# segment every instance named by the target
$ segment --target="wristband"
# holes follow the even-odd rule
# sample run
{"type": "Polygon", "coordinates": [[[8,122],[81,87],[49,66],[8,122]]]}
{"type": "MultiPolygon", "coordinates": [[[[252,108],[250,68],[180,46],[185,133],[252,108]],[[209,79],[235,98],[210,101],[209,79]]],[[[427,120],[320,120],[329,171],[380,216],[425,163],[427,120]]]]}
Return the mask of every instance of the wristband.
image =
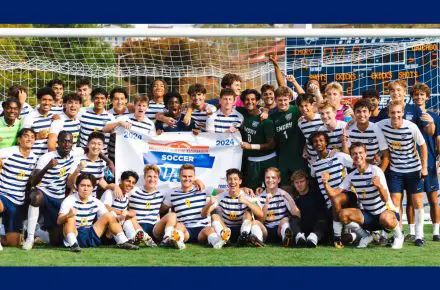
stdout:
{"type": "Polygon", "coordinates": [[[254,150],[260,150],[261,146],[260,144],[251,144],[251,149],[254,150]]]}

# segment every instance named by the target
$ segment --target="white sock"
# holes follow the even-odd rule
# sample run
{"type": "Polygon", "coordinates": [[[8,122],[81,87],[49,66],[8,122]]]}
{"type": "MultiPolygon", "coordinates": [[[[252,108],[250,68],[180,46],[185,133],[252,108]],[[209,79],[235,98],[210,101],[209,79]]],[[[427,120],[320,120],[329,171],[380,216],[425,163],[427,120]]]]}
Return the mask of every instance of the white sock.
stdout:
{"type": "Polygon", "coordinates": [[[6,235],[5,230],[5,228],[3,224],[1,222],[3,221],[0,220],[0,236],[5,236],[6,235]]]}
{"type": "Polygon", "coordinates": [[[423,231],[424,223],[424,209],[422,208],[420,209],[415,209],[415,233],[416,239],[423,239],[424,235],[424,229],[423,231]]]}
{"type": "Polygon", "coordinates": [[[263,241],[263,233],[259,225],[252,225],[251,229],[251,233],[257,237],[262,243],[263,241]]]}
{"type": "Polygon", "coordinates": [[[359,224],[354,222],[350,222],[350,223],[344,226],[348,229],[350,229],[355,233],[361,237],[361,238],[366,237],[369,235],[368,232],[363,229],[359,224]]]}
{"type": "Polygon", "coordinates": [[[415,224],[409,224],[409,231],[410,235],[415,235],[415,224]]]}
{"type": "Polygon", "coordinates": [[[114,238],[117,244],[122,244],[127,242],[128,240],[129,239],[125,236],[124,232],[121,232],[119,233],[115,235],[114,234],[114,238]]]}
{"type": "Polygon", "coordinates": [[[174,226],[167,226],[169,227],[165,227],[164,232],[164,234],[163,238],[165,238],[170,237],[174,229],[174,226]]]}
{"type": "Polygon", "coordinates": [[[394,237],[396,238],[400,238],[403,237],[402,231],[399,224],[398,223],[396,227],[392,229],[394,233],[394,237]]]}
{"type": "Polygon", "coordinates": [[[27,229],[28,239],[32,240],[34,239],[36,227],[39,215],[39,207],[35,207],[30,205],[28,209],[28,224],[27,229]]]}
{"type": "Polygon", "coordinates": [[[280,231],[281,235],[281,238],[284,239],[285,235],[286,229],[290,227],[290,224],[288,222],[284,223],[281,227],[280,231]]]}
{"type": "Polygon", "coordinates": [[[249,234],[251,230],[252,224],[253,223],[249,220],[244,220],[241,226],[240,232],[242,233],[249,234]]]}
{"type": "Polygon", "coordinates": [[[123,225],[123,230],[127,238],[133,240],[135,237],[137,232],[134,227],[131,221],[132,220],[126,220],[123,225]]]}
{"type": "Polygon", "coordinates": [[[184,233],[182,231],[178,230],[175,231],[179,234],[180,239],[179,240],[180,242],[184,242],[184,233]]]}
{"type": "Polygon", "coordinates": [[[50,237],[48,232],[47,231],[43,231],[39,226],[38,228],[35,233],[36,233],[36,234],[44,243],[49,244],[50,242],[50,237]]]}
{"type": "Polygon", "coordinates": [[[341,223],[337,221],[333,221],[333,228],[334,236],[337,237],[341,237],[342,230],[343,226],[342,223],[341,223]]]}
{"type": "Polygon", "coordinates": [[[209,244],[213,246],[220,240],[220,237],[216,234],[218,233],[212,233],[210,234],[209,234],[207,239],[209,244]]]}
{"type": "Polygon", "coordinates": [[[433,235],[439,235],[439,226],[440,224],[436,223],[434,224],[433,225],[433,235]]]}
{"type": "Polygon", "coordinates": [[[318,243],[318,239],[317,235],[313,232],[311,232],[307,238],[307,240],[312,240],[316,244],[318,243]]]}
{"type": "Polygon", "coordinates": [[[70,232],[66,234],[66,240],[69,246],[71,246],[75,244],[76,242],[77,244],[77,239],[75,234],[70,232]]]}
{"type": "Polygon", "coordinates": [[[223,230],[223,227],[220,221],[216,220],[211,223],[211,224],[215,231],[217,235],[221,235],[221,231],[223,230]]]}

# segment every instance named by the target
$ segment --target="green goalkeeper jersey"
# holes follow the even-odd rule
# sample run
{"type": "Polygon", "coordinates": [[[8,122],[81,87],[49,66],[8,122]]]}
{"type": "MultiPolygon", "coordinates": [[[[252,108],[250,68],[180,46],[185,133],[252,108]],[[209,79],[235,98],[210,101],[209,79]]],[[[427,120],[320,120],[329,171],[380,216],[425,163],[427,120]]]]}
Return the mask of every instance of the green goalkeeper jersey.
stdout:
{"type": "MultiPolygon", "coordinates": [[[[274,130],[274,125],[272,119],[267,119],[263,121],[260,120],[260,116],[258,115],[254,116],[246,115],[241,128],[242,141],[251,144],[262,144],[267,143],[269,139],[274,138],[275,133],[274,130]]],[[[275,148],[271,150],[262,151],[260,150],[244,150],[244,157],[258,157],[267,155],[275,152],[275,148]]]]}

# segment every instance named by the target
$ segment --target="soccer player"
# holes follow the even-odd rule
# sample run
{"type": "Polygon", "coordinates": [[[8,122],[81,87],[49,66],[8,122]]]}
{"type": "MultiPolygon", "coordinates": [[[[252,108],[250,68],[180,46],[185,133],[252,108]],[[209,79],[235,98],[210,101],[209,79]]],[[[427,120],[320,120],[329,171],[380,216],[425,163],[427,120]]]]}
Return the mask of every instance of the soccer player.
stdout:
{"type": "MultiPolygon", "coordinates": [[[[367,161],[371,164],[379,165],[384,173],[389,164],[389,152],[387,143],[381,129],[375,124],[369,121],[371,114],[371,103],[365,99],[361,99],[356,102],[354,106],[355,118],[355,122],[347,129],[347,133],[349,141],[349,145],[355,142],[360,142],[366,145],[367,155],[367,161]]],[[[348,151],[344,153],[348,153],[348,151]]]]}
{"type": "Polygon", "coordinates": [[[305,143],[304,138],[298,126],[298,121],[300,113],[297,105],[290,105],[290,90],[286,87],[280,87],[275,90],[275,95],[277,106],[277,112],[270,115],[275,127],[275,137],[277,148],[278,167],[281,172],[281,179],[282,185],[288,185],[291,173],[299,169],[307,168],[307,164],[302,157],[302,154],[305,143]]]}
{"type": "Polygon", "coordinates": [[[185,124],[190,124],[191,118],[195,121],[196,128],[202,131],[202,132],[206,132],[206,121],[211,114],[217,111],[217,107],[204,101],[206,100],[206,88],[202,84],[198,84],[191,85],[188,89],[187,93],[191,100],[191,105],[187,109],[184,120],[185,124]]]}
{"type": "Polygon", "coordinates": [[[54,91],[55,95],[53,106],[52,105],[51,112],[53,114],[62,114],[63,112],[63,103],[64,85],[63,81],[59,79],[53,79],[47,83],[46,87],[50,87],[54,91]]]}
{"type": "Polygon", "coordinates": [[[318,159],[311,166],[311,176],[317,179],[320,189],[326,203],[329,212],[331,212],[333,217],[333,222],[334,246],[337,248],[343,248],[341,237],[343,227],[339,220],[338,215],[339,212],[343,206],[350,206],[357,203],[356,196],[351,192],[345,192],[334,196],[330,196],[327,191],[328,184],[329,185],[334,188],[341,184],[347,172],[347,168],[353,168],[353,162],[350,156],[342,152],[335,152],[332,156],[328,148],[329,140],[330,139],[326,132],[320,131],[316,132],[313,132],[309,138],[311,143],[318,154],[318,159]]]}
{"type": "Polygon", "coordinates": [[[80,252],[82,248],[99,246],[101,242],[100,238],[108,229],[115,239],[118,248],[130,250],[139,250],[138,246],[129,243],[128,239],[125,235],[121,226],[114,216],[106,208],[102,202],[91,195],[94,187],[96,186],[96,180],[92,174],[82,173],[76,181],[77,192],[70,195],[62,202],[57,219],[57,224],[63,226],[64,246],[69,247],[72,252],[80,252]]]}
{"type": "Polygon", "coordinates": [[[56,144],[59,132],[63,131],[67,131],[72,133],[73,139],[73,150],[77,147],[79,138],[80,128],[80,121],[78,115],[80,111],[81,103],[81,97],[75,93],[71,93],[63,97],[64,112],[61,114],[59,119],[53,121],[50,128],[48,139],[48,151],[52,151],[56,150],[56,144]]]}
{"type": "Polygon", "coordinates": [[[275,101],[275,89],[272,85],[268,84],[264,84],[260,89],[262,98],[264,102],[264,107],[269,110],[268,111],[269,115],[277,111],[277,105],[275,101]]]}
{"type": "MultiPolygon", "coordinates": [[[[123,88],[117,87],[112,89],[110,93],[110,100],[112,104],[112,108],[107,112],[113,115],[116,118],[123,116],[131,114],[128,108],[128,103],[129,97],[127,91],[123,88]]],[[[109,141],[108,152],[109,157],[113,162],[115,159],[115,151],[116,133],[111,133],[109,141]]]]}
{"type": "Polygon", "coordinates": [[[18,132],[17,137],[18,145],[7,148],[0,149],[0,215],[5,225],[7,245],[17,247],[20,242],[20,235],[23,223],[23,208],[27,189],[31,174],[37,162],[37,156],[31,151],[35,138],[35,134],[32,129],[24,128],[18,132]]]}
{"type": "Polygon", "coordinates": [[[370,89],[372,90],[367,90],[362,93],[362,99],[363,99],[367,100],[370,104],[370,110],[371,114],[369,120],[370,122],[375,123],[379,121],[380,121],[379,116],[380,111],[379,106],[379,101],[380,97],[378,91],[374,89],[370,89]]]}
{"type": "Polygon", "coordinates": [[[262,184],[264,177],[264,173],[267,168],[277,166],[276,150],[275,133],[273,121],[270,119],[261,120],[257,104],[260,99],[260,95],[258,91],[251,89],[247,89],[242,92],[241,96],[246,112],[244,120],[240,130],[243,141],[240,146],[244,149],[242,166],[244,173],[244,185],[254,190],[262,184]]]}
{"type": "Polygon", "coordinates": [[[347,123],[343,121],[336,119],[336,115],[337,111],[335,106],[328,100],[324,100],[323,102],[318,105],[319,111],[323,125],[317,130],[320,131],[326,132],[329,138],[329,142],[328,145],[330,150],[335,149],[344,152],[348,152],[348,140],[346,131],[346,127],[347,123]]]}
{"type": "Polygon", "coordinates": [[[124,171],[121,175],[121,180],[118,186],[119,186],[123,194],[123,197],[117,197],[114,191],[109,189],[104,192],[101,198],[101,200],[109,211],[113,213],[120,222],[128,239],[134,241],[135,244],[139,244],[141,240],[149,247],[155,247],[156,245],[152,238],[145,232],[139,224],[136,218],[136,213],[133,211],[128,209],[130,192],[134,189],[139,177],[137,173],[133,171],[124,171]]]}
{"type": "MultiPolygon", "coordinates": [[[[234,93],[235,100],[234,103],[234,107],[242,107],[242,103],[240,99],[241,89],[242,78],[238,75],[237,74],[227,73],[229,74],[224,75],[221,81],[221,85],[222,89],[231,89],[234,93]]],[[[207,103],[211,104],[216,106],[220,104],[220,99],[215,99],[215,98],[207,101],[207,103]]]]}
{"type": "Polygon", "coordinates": [[[350,106],[349,106],[345,104],[341,104],[343,92],[343,88],[340,83],[336,82],[331,82],[333,83],[330,83],[326,86],[325,91],[324,100],[326,100],[335,108],[336,114],[336,120],[343,121],[344,121],[346,117],[351,118],[353,115],[353,111],[350,106]]]}
{"type": "Polygon", "coordinates": [[[294,235],[289,236],[289,231],[286,230],[290,228],[289,219],[289,215],[299,218],[300,212],[291,196],[285,191],[279,188],[279,185],[281,181],[281,172],[275,167],[266,168],[264,178],[266,189],[259,195],[260,202],[263,206],[262,208],[264,219],[264,225],[267,232],[263,231],[265,242],[282,242],[284,246],[288,246],[294,235]]]}
{"type": "MultiPolygon", "coordinates": [[[[326,239],[328,234],[328,230],[329,216],[324,198],[318,186],[315,181],[308,178],[308,173],[304,170],[298,170],[293,173],[290,179],[293,189],[295,203],[300,213],[300,217],[296,216],[289,217],[290,235],[295,238],[295,243],[297,247],[303,247],[304,245],[310,248],[314,248],[317,247],[318,243],[326,239]]],[[[286,245],[287,247],[291,241],[287,241],[286,245]]]]}
{"type": "Polygon", "coordinates": [[[30,185],[34,187],[30,194],[30,203],[28,211],[28,216],[27,237],[23,245],[23,249],[28,250],[32,249],[33,245],[36,226],[41,208],[44,219],[44,227],[48,230],[50,237],[50,242],[53,246],[61,244],[61,229],[56,225],[57,217],[62,201],[64,198],[67,190],[66,187],[68,177],[72,170],[74,161],[71,153],[73,141],[72,133],[65,131],[61,131],[58,135],[57,150],[44,154],[38,161],[30,185]]]}
{"type": "Polygon", "coordinates": [[[424,245],[424,235],[423,231],[424,219],[423,196],[423,179],[428,175],[427,164],[427,146],[422,134],[417,126],[413,123],[404,119],[405,103],[398,101],[392,101],[388,104],[389,118],[376,123],[382,130],[389,147],[391,160],[390,161],[389,186],[393,203],[400,211],[401,216],[403,191],[406,190],[407,195],[407,199],[410,199],[415,209],[415,245],[421,247],[424,245]],[[416,145],[420,147],[420,157],[417,151],[416,145]]]}
{"type": "Polygon", "coordinates": [[[19,101],[20,105],[20,118],[22,119],[28,114],[32,111],[35,110],[26,102],[27,98],[27,91],[25,87],[18,85],[13,85],[8,89],[7,96],[11,98],[15,98],[19,101]]]}
{"type": "Polygon", "coordinates": [[[240,188],[242,181],[242,173],[237,169],[233,168],[226,171],[226,175],[228,186],[228,191],[222,193],[216,196],[211,196],[202,210],[202,216],[208,216],[216,209],[216,214],[211,215],[212,225],[219,239],[219,243],[223,244],[230,240],[238,243],[239,246],[250,244],[259,247],[263,247],[264,233],[266,230],[262,223],[255,219],[264,220],[263,213],[258,197],[250,197],[243,192],[240,188]]]}
{"type": "Polygon", "coordinates": [[[155,125],[157,134],[159,135],[163,132],[188,132],[192,131],[196,129],[195,123],[193,119],[191,119],[189,125],[185,124],[184,119],[185,115],[182,111],[182,107],[183,99],[181,95],[177,92],[169,92],[164,96],[164,101],[167,111],[164,115],[173,119],[175,124],[172,126],[168,126],[168,124],[161,121],[157,120],[155,125]]]}
{"type": "Polygon", "coordinates": [[[166,110],[164,102],[164,97],[166,93],[167,95],[168,90],[168,86],[166,82],[164,80],[160,79],[155,79],[152,84],[151,86],[150,95],[150,101],[148,106],[147,115],[150,120],[155,121],[156,119],[156,114],[159,113],[164,113],[166,110]]]}
{"type": "Polygon", "coordinates": [[[22,123],[21,128],[31,128],[36,134],[36,139],[34,145],[32,149],[34,153],[39,157],[46,153],[48,150],[48,138],[50,130],[51,125],[53,121],[53,116],[50,112],[54,101],[55,95],[52,89],[48,87],[45,87],[38,90],[37,92],[38,108],[31,112],[24,118],[22,123]]]}
{"type": "Polygon", "coordinates": [[[178,223],[175,226],[173,233],[173,241],[180,250],[185,248],[185,242],[192,243],[198,242],[203,243],[207,242],[216,249],[221,248],[225,242],[215,231],[210,225],[210,219],[206,215],[202,215],[202,210],[206,203],[208,197],[205,191],[198,190],[194,184],[195,176],[195,167],[191,164],[183,164],[180,168],[180,178],[181,186],[172,190],[166,196],[163,202],[162,212],[171,209],[176,213],[178,223]]]}
{"type": "Polygon", "coordinates": [[[21,105],[16,98],[8,98],[6,101],[2,102],[3,111],[3,115],[0,119],[0,149],[10,147],[15,145],[17,140],[17,135],[21,125],[19,118],[20,107],[21,105]]]}
{"type": "Polygon", "coordinates": [[[314,95],[309,93],[304,94],[299,94],[296,100],[296,103],[302,116],[298,119],[298,126],[302,133],[305,139],[306,146],[304,147],[303,154],[304,159],[307,159],[309,164],[314,163],[317,158],[317,152],[313,148],[312,144],[309,143],[309,138],[312,133],[319,130],[320,127],[324,125],[322,121],[319,113],[315,113],[314,108],[316,103],[314,95]]]}
{"type": "MultiPolygon", "coordinates": [[[[84,112],[82,114],[80,120],[81,125],[80,130],[80,146],[84,148],[87,147],[88,136],[94,131],[99,131],[103,129],[107,122],[110,122],[115,120],[114,116],[106,111],[106,106],[108,99],[108,94],[106,90],[102,88],[97,88],[92,91],[92,100],[94,105],[93,108],[89,108],[84,112]]],[[[107,154],[110,134],[105,132],[105,140],[103,152],[105,154],[107,154]]]]}
{"type": "Polygon", "coordinates": [[[104,177],[104,173],[106,166],[106,161],[100,157],[102,153],[104,146],[105,137],[103,133],[99,132],[92,132],[89,136],[88,140],[87,149],[87,153],[86,153],[78,158],[77,159],[73,168],[77,169],[69,175],[68,182],[69,187],[73,188],[77,178],[80,174],[85,173],[91,174],[95,177],[97,186],[93,189],[92,194],[93,197],[97,197],[98,186],[103,190],[113,190],[117,196],[122,196],[121,190],[115,183],[108,184],[104,177]]]}
{"type": "Polygon", "coordinates": [[[426,104],[430,97],[431,91],[427,85],[423,83],[416,83],[411,90],[411,95],[415,104],[422,110],[423,114],[428,114],[431,119],[433,119],[428,121],[434,123],[435,129],[435,133],[431,136],[424,131],[422,133],[427,146],[428,160],[428,174],[424,181],[424,186],[423,190],[427,195],[430,207],[430,212],[433,228],[433,241],[440,241],[439,231],[440,215],[440,209],[438,203],[438,194],[439,186],[437,174],[436,157],[440,149],[440,119],[437,114],[426,110],[426,104]]]}
{"type": "Polygon", "coordinates": [[[92,89],[90,81],[87,79],[81,79],[77,81],[76,86],[76,90],[77,94],[81,97],[81,105],[84,109],[85,110],[89,108],[93,107],[93,103],[91,99],[91,95],[92,89]]]}
{"type": "MultiPolygon", "coordinates": [[[[342,209],[339,213],[339,218],[342,224],[347,225],[354,222],[361,226],[365,229],[371,231],[385,229],[394,231],[394,239],[392,249],[401,249],[403,245],[404,239],[398,220],[398,214],[394,205],[391,199],[384,173],[380,168],[367,162],[367,149],[365,144],[358,142],[353,142],[350,148],[350,152],[354,166],[357,168],[349,174],[337,188],[326,188],[330,195],[335,195],[339,194],[343,191],[349,191],[353,187],[357,194],[357,198],[362,208],[348,208],[342,209]]],[[[357,248],[366,248],[373,239],[371,235],[365,232],[362,237],[357,248]]],[[[328,184],[328,180],[323,181],[328,184]]]]}
{"type": "Polygon", "coordinates": [[[242,114],[237,111],[234,107],[235,99],[235,92],[229,88],[221,89],[219,101],[220,105],[220,109],[208,117],[206,124],[206,131],[209,132],[222,133],[227,132],[232,133],[236,132],[243,122],[244,118],[242,114]]]}

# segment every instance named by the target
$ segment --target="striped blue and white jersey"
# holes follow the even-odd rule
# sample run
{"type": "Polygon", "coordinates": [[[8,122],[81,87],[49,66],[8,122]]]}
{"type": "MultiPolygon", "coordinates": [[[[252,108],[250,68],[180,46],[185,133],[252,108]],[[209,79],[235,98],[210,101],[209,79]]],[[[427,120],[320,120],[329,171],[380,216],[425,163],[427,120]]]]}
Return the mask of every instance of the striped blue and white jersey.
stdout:
{"type": "Polygon", "coordinates": [[[327,133],[329,137],[329,141],[328,148],[329,150],[336,149],[342,151],[342,143],[343,129],[346,127],[347,123],[343,121],[337,120],[336,121],[336,128],[332,131],[330,131],[326,125],[322,125],[318,130],[318,131],[322,131],[327,133]]]}
{"type": "Polygon", "coordinates": [[[421,162],[417,150],[416,145],[421,145],[426,144],[422,134],[417,126],[409,120],[403,120],[402,128],[392,128],[390,119],[386,119],[376,123],[382,131],[384,135],[390,151],[390,170],[401,173],[407,173],[421,170],[421,162]]]}
{"type": "MultiPolygon", "coordinates": [[[[59,106],[57,106],[53,105],[50,110],[49,112],[53,115],[57,114],[60,115],[64,112],[63,109],[64,109],[63,105],[59,106]]],[[[40,106],[38,104],[35,108],[35,110],[38,110],[40,106]]]]}
{"type": "Polygon", "coordinates": [[[374,165],[368,165],[366,172],[360,173],[357,168],[347,176],[339,186],[342,189],[348,191],[353,187],[357,196],[362,209],[373,215],[381,215],[386,209],[396,211],[396,209],[392,202],[385,176],[381,169],[374,165]],[[372,184],[372,176],[378,176],[381,184],[384,188],[387,194],[387,203],[383,200],[377,187],[372,184]]]}
{"type": "Polygon", "coordinates": [[[116,198],[116,197],[113,191],[109,189],[104,192],[101,198],[101,201],[105,204],[103,205],[109,206],[118,210],[128,210],[128,206],[129,200],[128,198],[125,194],[124,197],[120,199],[116,198]]]}
{"type": "MultiPolygon", "coordinates": [[[[93,109],[88,109],[81,114],[80,121],[81,126],[80,129],[80,146],[86,149],[89,135],[95,131],[101,131],[107,123],[115,120],[114,116],[110,114],[106,111],[99,115],[96,114],[93,109]]],[[[105,143],[104,145],[103,154],[107,154],[108,147],[110,135],[110,133],[104,133],[105,137],[105,143]]]]}
{"type": "MultiPolygon", "coordinates": [[[[274,228],[278,226],[283,218],[288,216],[289,210],[289,206],[287,201],[285,197],[281,196],[280,189],[277,190],[275,194],[269,202],[268,210],[265,221],[264,225],[269,228],[274,228]]],[[[265,189],[259,197],[261,205],[264,207],[265,202],[266,204],[267,193],[265,189]]]]}
{"type": "MultiPolygon", "coordinates": [[[[250,208],[246,205],[240,202],[238,197],[234,197],[230,195],[228,191],[226,191],[216,196],[216,201],[213,206],[216,210],[216,213],[221,216],[225,224],[229,227],[236,226],[240,226],[242,223],[243,216],[247,211],[251,212],[250,208]]],[[[260,200],[256,197],[249,197],[243,192],[241,190],[239,196],[242,195],[248,200],[256,204],[261,208],[260,200]]]]}
{"type": "MultiPolygon", "coordinates": [[[[22,125],[21,123],[21,128],[31,128],[34,132],[38,134],[40,132],[45,132],[49,133],[50,131],[51,125],[53,121],[52,118],[53,115],[50,113],[45,116],[40,114],[38,110],[34,110],[27,115],[23,120],[22,125]]],[[[47,143],[47,139],[36,140],[32,147],[33,153],[39,157],[46,153],[47,153],[48,147],[47,143]]]]}
{"type": "MultiPolygon", "coordinates": [[[[81,173],[87,173],[92,175],[96,178],[96,182],[98,183],[101,178],[104,178],[104,171],[106,167],[106,163],[103,159],[99,158],[95,161],[89,160],[91,159],[85,153],[84,155],[77,158],[75,158],[75,165],[73,166],[74,170],[75,170],[81,161],[85,161],[87,165],[86,167],[81,170],[81,173]]],[[[92,195],[92,196],[96,197],[96,193],[98,185],[99,184],[96,184],[93,190],[92,195]]]]}
{"type": "Polygon", "coordinates": [[[34,111],[34,107],[33,109],[32,106],[25,102],[21,108],[20,114],[20,118],[22,118],[22,119],[27,116],[30,112],[34,111]]]}
{"type": "Polygon", "coordinates": [[[35,167],[38,159],[36,155],[31,151],[28,157],[24,157],[20,151],[18,146],[14,146],[12,147],[0,149],[0,157],[3,161],[3,167],[0,173],[0,195],[3,195],[16,205],[23,205],[24,203],[26,186],[30,178],[31,173],[35,167]]]}
{"type": "Polygon", "coordinates": [[[135,118],[134,114],[130,114],[123,116],[119,117],[116,121],[124,121],[130,123],[132,126],[130,130],[130,131],[143,135],[156,135],[156,130],[154,122],[150,120],[146,115],[143,120],[139,121],[135,118]]]}
{"type": "Polygon", "coordinates": [[[352,142],[359,142],[366,145],[367,152],[367,160],[373,160],[375,155],[379,155],[382,151],[388,149],[388,145],[382,132],[382,131],[376,124],[369,122],[368,127],[364,131],[360,131],[355,122],[350,126],[347,131],[349,137],[349,141],[348,146],[350,147],[352,142]]]}
{"type": "Polygon", "coordinates": [[[320,127],[324,125],[321,119],[321,118],[320,114],[316,113],[315,114],[312,120],[308,120],[304,117],[299,118],[298,122],[298,126],[301,131],[303,134],[306,140],[307,151],[309,158],[308,156],[308,161],[309,163],[313,163],[317,158],[317,153],[313,147],[313,145],[309,142],[309,138],[312,133],[315,132],[319,131],[320,127]]]}
{"type": "Polygon", "coordinates": [[[74,208],[77,210],[76,219],[76,228],[87,228],[92,227],[94,223],[97,219],[103,215],[108,212],[105,206],[101,201],[94,197],[90,196],[86,200],[82,201],[77,191],[67,197],[62,203],[60,209],[59,214],[68,214],[71,209],[74,208]]]}
{"type": "Polygon", "coordinates": [[[129,209],[135,211],[138,223],[146,223],[154,225],[159,221],[160,217],[159,213],[161,205],[164,200],[164,193],[158,190],[156,190],[149,192],[142,188],[135,187],[129,194],[128,198],[129,200],[129,209]]]}
{"type": "Polygon", "coordinates": [[[172,208],[172,211],[176,213],[178,221],[183,223],[187,228],[201,227],[205,227],[209,225],[210,221],[210,217],[202,217],[201,212],[202,208],[206,205],[207,195],[205,191],[198,191],[196,187],[193,187],[189,192],[185,192],[180,188],[176,188],[172,190],[165,195],[164,204],[172,208]]]}
{"type": "Polygon", "coordinates": [[[192,119],[194,119],[195,123],[197,129],[199,129],[203,132],[206,132],[206,122],[209,116],[207,113],[206,108],[209,108],[210,113],[212,114],[216,112],[217,110],[216,106],[209,104],[206,103],[206,107],[205,110],[202,110],[194,109],[192,115],[192,119]]]}
{"type": "Polygon", "coordinates": [[[329,209],[331,206],[331,201],[328,196],[323,185],[321,176],[324,172],[328,172],[330,176],[329,182],[328,183],[332,188],[336,188],[340,185],[347,174],[347,168],[353,168],[353,161],[349,155],[341,152],[336,152],[333,157],[329,157],[317,160],[311,167],[311,176],[317,178],[318,184],[327,206],[329,209]]]}
{"type": "Polygon", "coordinates": [[[157,103],[153,100],[150,100],[146,114],[147,117],[151,120],[156,120],[156,114],[159,113],[163,113],[167,111],[164,103],[157,103]]]}
{"type": "Polygon", "coordinates": [[[49,133],[58,135],[60,131],[66,131],[72,133],[73,137],[73,149],[74,147],[75,149],[78,144],[78,139],[80,131],[80,122],[79,118],[71,119],[64,113],[62,113],[59,120],[54,120],[51,125],[49,133]]]}
{"type": "MultiPolygon", "coordinates": [[[[111,133],[110,136],[108,148],[108,155],[110,158],[110,159],[114,160],[115,156],[115,147],[116,135],[115,133],[111,133]]],[[[124,112],[121,114],[117,114],[114,109],[113,107],[112,109],[108,110],[108,113],[112,114],[115,118],[116,119],[122,116],[129,115],[130,113],[127,107],[124,112]]]]}
{"type": "Polygon", "coordinates": [[[53,159],[57,160],[57,164],[55,167],[48,169],[40,182],[36,187],[45,194],[53,198],[60,199],[64,199],[66,190],[67,179],[69,175],[77,168],[73,166],[74,164],[74,158],[71,152],[67,157],[63,158],[59,155],[57,150],[49,152],[40,157],[36,165],[36,169],[41,170],[53,159]]]}
{"type": "Polygon", "coordinates": [[[220,110],[217,111],[209,116],[206,121],[206,132],[224,133],[232,126],[239,128],[243,122],[244,118],[242,114],[238,112],[235,108],[233,108],[231,114],[227,116],[220,110]]]}

